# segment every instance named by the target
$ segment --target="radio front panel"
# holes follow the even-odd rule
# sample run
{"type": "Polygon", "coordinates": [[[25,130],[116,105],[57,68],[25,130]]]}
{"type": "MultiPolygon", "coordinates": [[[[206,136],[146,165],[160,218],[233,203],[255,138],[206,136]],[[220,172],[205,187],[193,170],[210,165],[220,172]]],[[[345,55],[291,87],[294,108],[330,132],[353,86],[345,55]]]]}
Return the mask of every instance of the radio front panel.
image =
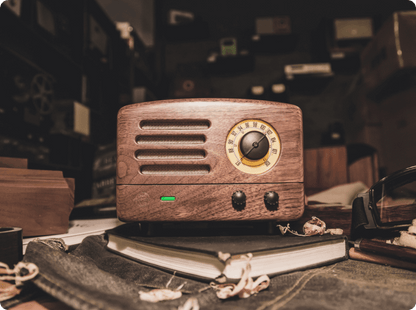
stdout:
{"type": "Polygon", "coordinates": [[[304,196],[303,189],[303,169],[302,116],[299,108],[289,104],[261,101],[230,99],[188,99],[159,101],[129,105],[122,108],[118,115],[117,144],[117,208],[119,217],[127,221],[164,221],[231,220],[289,220],[300,217],[303,211],[304,196]],[[272,191],[271,201],[278,204],[278,208],[265,208],[265,194],[272,191]],[[164,197],[171,200],[160,200],[164,197]],[[238,204],[243,202],[244,208],[238,204]]]}
{"type": "MultiPolygon", "coordinates": [[[[213,183],[258,183],[281,182],[303,182],[302,129],[300,108],[276,103],[258,104],[251,102],[239,102],[219,101],[212,105],[197,101],[185,102],[170,101],[145,105],[131,105],[120,110],[117,141],[118,145],[118,161],[117,184],[176,184],[213,183]],[[261,169],[256,173],[246,173],[239,168],[246,165],[236,157],[230,162],[229,151],[236,152],[235,140],[230,144],[234,131],[240,136],[247,130],[245,126],[250,126],[253,131],[254,125],[267,136],[270,129],[277,132],[268,139],[277,138],[276,142],[270,141],[271,152],[279,151],[279,156],[273,160],[273,165],[270,170],[261,169]],[[241,124],[235,129],[235,124],[241,124]],[[182,108],[175,107],[182,104],[182,108]]],[[[272,164],[266,160],[264,166],[272,164]]]]}

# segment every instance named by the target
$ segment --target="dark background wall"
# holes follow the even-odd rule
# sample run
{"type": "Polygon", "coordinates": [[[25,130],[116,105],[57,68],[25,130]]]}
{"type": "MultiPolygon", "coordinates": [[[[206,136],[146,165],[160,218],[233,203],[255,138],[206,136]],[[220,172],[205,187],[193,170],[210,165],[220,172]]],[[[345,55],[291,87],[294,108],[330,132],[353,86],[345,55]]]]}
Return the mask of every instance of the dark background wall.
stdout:
{"type": "MultiPolygon", "coordinates": [[[[210,87],[212,97],[243,98],[247,96],[248,89],[254,85],[268,86],[284,79],[283,65],[300,63],[323,62],[330,60],[325,53],[325,35],[324,22],[336,18],[373,17],[375,33],[382,23],[395,11],[414,9],[414,5],[410,1],[372,0],[333,1],[329,0],[305,1],[300,0],[288,1],[245,0],[241,1],[199,1],[177,0],[173,1],[156,1],[156,40],[163,40],[165,73],[171,81],[178,75],[178,68],[184,65],[199,67],[201,76],[203,73],[203,67],[210,52],[218,50],[219,40],[225,37],[236,37],[240,48],[248,47],[251,37],[255,32],[255,18],[264,17],[290,15],[292,30],[298,39],[292,51],[284,53],[254,54],[254,71],[221,76],[204,74],[210,87]],[[165,23],[170,9],[189,11],[208,24],[210,37],[181,42],[174,42],[165,36],[165,23]]],[[[301,89],[290,93],[289,102],[302,108],[304,116],[305,147],[316,147],[322,145],[322,140],[330,125],[338,122],[347,127],[355,116],[348,114],[354,104],[348,97],[354,90],[359,78],[359,70],[347,70],[347,72],[339,72],[323,87],[313,92],[305,92],[301,89]]]]}
{"type": "MultiPolygon", "coordinates": [[[[252,86],[263,86],[266,93],[261,99],[287,102],[299,106],[303,110],[304,144],[306,149],[330,144],[327,139],[330,129],[344,130],[343,143],[363,142],[372,144],[380,153],[385,154],[381,119],[371,118],[380,106],[363,98],[360,65],[356,58],[351,65],[333,66],[334,75],[327,79],[309,79],[294,83],[285,80],[284,65],[324,62],[331,62],[327,48],[330,26],[334,18],[372,17],[374,34],[395,11],[415,10],[415,5],[410,0],[312,0],[308,1],[294,0],[276,1],[256,0],[225,1],[161,0],[76,0],[58,2],[53,0],[20,0],[21,12],[16,14],[2,6],[0,10],[0,139],[0,156],[22,157],[29,158],[29,168],[63,170],[66,177],[76,177],[78,188],[87,189],[82,193],[78,192],[77,200],[88,198],[93,180],[92,165],[94,157],[104,144],[115,149],[117,112],[122,106],[139,101],[136,90],[145,88],[146,94],[141,100],[149,100],[190,97],[251,98],[250,90],[252,86]],[[286,16],[290,18],[291,36],[277,36],[272,50],[253,50],[256,18],[286,16]],[[230,37],[237,39],[237,52],[248,51],[248,56],[241,57],[231,68],[227,59],[224,63],[214,66],[206,60],[214,53],[220,53],[220,39],[230,37]],[[50,112],[34,109],[34,98],[30,88],[38,74],[48,81],[53,89],[50,112]],[[76,133],[71,126],[74,116],[72,103],[78,101],[91,111],[91,132],[88,136],[76,133]],[[175,27],[168,24],[168,17],[171,9],[194,13],[195,23],[175,27]],[[133,29],[134,48],[130,48],[128,40],[121,38],[116,26],[116,22],[129,22],[133,29]],[[266,92],[274,83],[285,83],[287,90],[285,96],[277,100],[266,92]],[[195,91],[190,93],[183,92],[183,82],[187,80],[195,81],[195,91]],[[61,127],[57,127],[56,119],[61,119],[61,127]]],[[[388,134],[404,137],[408,134],[410,121],[401,119],[399,115],[388,134]]],[[[387,165],[386,161],[381,156],[381,165],[387,165]]]]}

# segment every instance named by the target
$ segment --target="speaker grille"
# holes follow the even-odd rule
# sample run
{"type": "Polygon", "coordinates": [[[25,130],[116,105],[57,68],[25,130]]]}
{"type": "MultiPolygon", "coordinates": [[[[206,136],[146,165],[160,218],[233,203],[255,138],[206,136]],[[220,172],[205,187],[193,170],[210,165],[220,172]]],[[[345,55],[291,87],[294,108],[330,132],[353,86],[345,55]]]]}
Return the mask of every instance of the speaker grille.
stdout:
{"type": "Polygon", "coordinates": [[[204,144],[206,140],[205,135],[141,135],[136,137],[136,143],[139,144],[204,144]]]}
{"type": "Polygon", "coordinates": [[[202,134],[195,134],[194,131],[210,129],[211,124],[210,120],[184,119],[147,120],[140,121],[139,125],[142,130],[147,131],[147,134],[136,136],[135,140],[138,147],[134,154],[140,165],[139,170],[141,174],[146,175],[164,176],[165,175],[178,175],[182,176],[191,175],[204,175],[210,173],[210,166],[205,164],[199,164],[194,161],[203,160],[207,158],[207,154],[204,149],[200,149],[206,142],[206,135],[202,134]],[[160,164],[154,165],[151,161],[160,161],[160,164]],[[152,134],[148,133],[153,130],[152,134]]]}
{"type": "Polygon", "coordinates": [[[141,166],[140,171],[143,175],[204,175],[210,172],[210,165],[181,165],[173,164],[171,165],[147,165],[141,166]]]}
{"type": "Polygon", "coordinates": [[[209,120],[144,120],[140,122],[140,128],[144,130],[205,130],[209,129],[211,124],[209,120]]]}
{"type": "Polygon", "coordinates": [[[149,160],[153,159],[166,160],[174,160],[199,159],[203,159],[207,156],[204,150],[136,150],[136,158],[139,159],[149,160]]]}

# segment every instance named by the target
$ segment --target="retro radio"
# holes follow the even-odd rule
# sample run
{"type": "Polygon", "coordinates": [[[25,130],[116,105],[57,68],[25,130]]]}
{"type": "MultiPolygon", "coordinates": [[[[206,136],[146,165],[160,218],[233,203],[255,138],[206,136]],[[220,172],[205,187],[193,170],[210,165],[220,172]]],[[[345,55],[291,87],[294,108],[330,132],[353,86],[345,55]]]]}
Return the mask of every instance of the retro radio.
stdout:
{"type": "Polygon", "coordinates": [[[304,208],[302,114],[298,107],[286,103],[232,99],[180,99],[138,103],[121,108],[118,114],[117,145],[117,214],[121,221],[146,223],[159,222],[226,221],[289,221],[298,219],[302,215],[304,208]]]}

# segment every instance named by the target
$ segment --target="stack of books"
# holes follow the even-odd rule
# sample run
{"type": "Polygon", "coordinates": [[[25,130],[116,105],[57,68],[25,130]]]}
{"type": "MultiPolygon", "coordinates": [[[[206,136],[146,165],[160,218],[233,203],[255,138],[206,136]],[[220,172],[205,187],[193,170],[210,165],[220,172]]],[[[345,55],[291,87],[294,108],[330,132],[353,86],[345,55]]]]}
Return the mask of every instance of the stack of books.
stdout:
{"type": "Polygon", "coordinates": [[[152,236],[147,236],[140,231],[140,225],[136,223],[122,225],[107,231],[108,240],[107,249],[126,257],[167,271],[174,272],[193,278],[210,281],[217,278],[225,276],[230,282],[238,281],[242,275],[242,268],[247,261],[242,257],[249,253],[253,255],[250,261],[251,269],[250,276],[255,277],[266,275],[274,275],[317,267],[334,263],[348,258],[348,242],[345,236],[327,234],[323,235],[306,237],[283,235],[267,235],[257,234],[243,235],[239,234],[229,235],[197,234],[176,234],[172,233],[152,236]]]}

